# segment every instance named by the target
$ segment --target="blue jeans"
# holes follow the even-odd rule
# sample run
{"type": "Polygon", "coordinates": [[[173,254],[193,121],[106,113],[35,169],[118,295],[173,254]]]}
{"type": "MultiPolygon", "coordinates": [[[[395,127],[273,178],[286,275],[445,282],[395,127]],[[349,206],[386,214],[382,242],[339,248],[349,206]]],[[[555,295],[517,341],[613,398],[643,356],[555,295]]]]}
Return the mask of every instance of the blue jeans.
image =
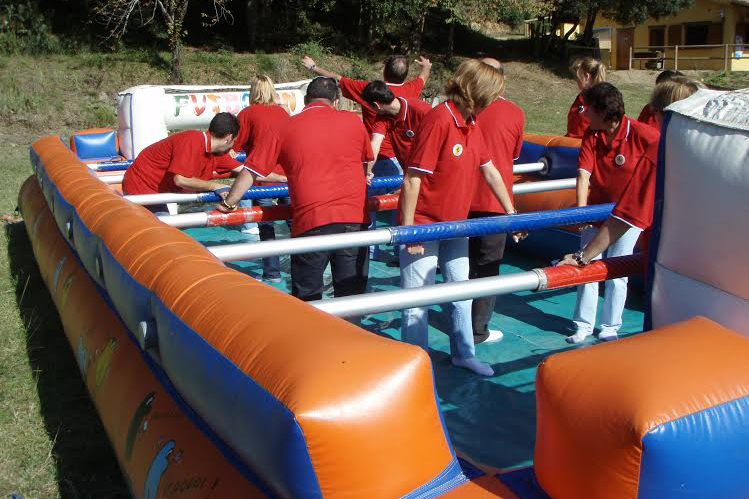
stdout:
{"type": "MultiPolygon", "coordinates": [[[[626,277],[605,281],[604,298],[601,316],[601,332],[616,333],[622,325],[622,314],[624,309],[627,293],[627,284],[628,280],[626,277]]],[[[573,320],[578,331],[592,333],[595,325],[599,290],[599,284],[597,282],[577,286],[577,300],[573,320]]],[[[620,239],[609,247],[603,254],[607,257],[623,256],[632,254],[634,247],[641,232],[639,228],[631,227],[620,239]]],[[[597,233],[598,228],[592,227],[583,231],[581,235],[581,248],[585,247],[597,233]]],[[[596,259],[602,258],[599,255],[596,259]]]]}
{"type": "MultiPolygon", "coordinates": [[[[403,175],[403,170],[397,158],[393,157],[376,161],[373,167],[373,171],[374,177],[397,176],[403,175]]],[[[381,253],[385,253],[376,245],[370,246],[370,260],[377,260],[381,259],[381,253]]],[[[376,228],[377,212],[370,212],[370,217],[371,223],[368,229],[372,230],[376,228]]],[[[395,225],[397,218],[396,210],[393,210],[393,214],[391,224],[395,225]]],[[[394,189],[389,192],[393,192],[398,189],[394,189]]]]}
{"type": "MultiPolygon", "coordinates": [[[[253,205],[253,200],[249,199],[243,199],[239,201],[239,207],[244,208],[251,208],[253,205]]],[[[258,224],[254,222],[246,222],[241,225],[240,230],[244,231],[245,230],[249,230],[257,226],[258,224]]],[[[257,202],[258,200],[254,200],[257,202]]],[[[257,204],[259,205],[259,201],[257,204]]]]}
{"type": "MultiPolygon", "coordinates": [[[[468,237],[448,240],[424,242],[424,255],[410,255],[403,244],[400,249],[401,285],[404,290],[434,284],[438,261],[446,282],[469,280],[468,237]]],[[[451,314],[450,349],[453,358],[467,359],[475,356],[471,316],[472,300],[453,302],[451,314]]],[[[401,336],[403,341],[420,346],[424,349],[428,349],[428,308],[421,307],[404,310],[402,314],[401,336]]]]}
{"type": "MultiPolygon", "coordinates": [[[[280,270],[281,270],[280,259],[278,256],[271,256],[262,259],[263,265],[263,279],[275,279],[281,277],[280,270]]],[[[275,240],[275,236],[274,221],[269,221],[265,222],[258,222],[259,232],[260,241],[275,240]]],[[[291,205],[289,196],[276,199],[270,198],[258,199],[254,201],[258,206],[265,207],[277,205],[281,206],[286,205],[291,205]]],[[[291,221],[287,219],[286,222],[291,232],[291,221]]]]}

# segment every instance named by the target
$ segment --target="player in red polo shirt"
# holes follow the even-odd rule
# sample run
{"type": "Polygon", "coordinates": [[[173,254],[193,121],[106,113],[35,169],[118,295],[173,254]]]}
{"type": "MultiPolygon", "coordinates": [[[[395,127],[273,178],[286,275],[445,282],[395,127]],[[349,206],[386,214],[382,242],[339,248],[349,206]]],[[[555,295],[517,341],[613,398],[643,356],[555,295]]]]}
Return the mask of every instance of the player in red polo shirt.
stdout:
{"type": "MultiPolygon", "coordinates": [[[[383,70],[384,81],[396,97],[411,98],[418,98],[431,72],[431,61],[421,56],[414,62],[422,68],[418,77],[406,82],[409,70],[409,61],[407,57],[402,55],[391,55],[386,59],[383,70]]],[[[360,104],[362,111],[362,118],[367,132],[371,134],[377,117],[376,109],[370,106],[362,96],[362,92],[369,82],[368,80],[355,80],[324,69],[316,65],[314,60],[306,55],[302,62],[305,67],[319,75],[335,78],[339,85],[343,96],[360,104]]],[[[393,160],[396,156],[388,137],[384,137],[373,170],[375,176],[388,176],[401,175],[403,172],[400,164],[393,160]]]]}
{"type": "MultiPolygon", "coordinates": [[[[191,130],[176,133],[145,148],[126,171],[123,180],[123,193],[127,195],[195,191],[217,191],[224,196],[227,185],[211,180],[215,173],[240,172],[243,166],[227,153],[231,150],[239,129],[239,122],[235,116],[229,113],[223,112],[216,115],[211,121],[207,132],[191,130]]],[[[148,208],[159,213],[165,211],[164,205],[148,208]]]]}
{"type": "Polygon", "coordinates": [[[568,113],[567,128],[566,136],[576,138],[582,138],[588,127],[588,120],[585,114],[585,103],[583,97],[584,90],[593,86],[598,83],[606,81],[606,69],[604,64],[597,60],[590,57],[584,57],[576,60],[572,64],[571,69],[580,92],[572,104],[568,113]]]}
{"type": "MultiPolygon", "coordinates": [[[[238,115],[240,123],[240,132],[235,141],[234,150],[249,153],[257,146],[265,141],[267,137],[271,136],[274,129],[281,126],[290,119],[288,111],[278,103],[279,99],[274,87],[273,79],[265,75],[257,75],[252,79],[251,88],[250,105],[242,110],[238,115]]],[[[275,222],[271,221],[253,223],[246,223],[242,225],[242,232],[259,233],[260,241],[275,240],[275,222]]],[[[280,268],[280,258],[277,256],[263,257],[263,279],[272,282],[281,282],[280,268]]],[[[259,185],[273,185],[281,183],[285,184],[287,179],[281,165],[277,164],[265,180],[256,182],[259,185]]],[[[276,199],[272,198],[256,199],[254,203],[260,206],[290,205],[289,196],[276,199]]],[[[249,208],[253,205],[253,200],[240,201],[240,206],[249,208]]]]}
{"type": "MultiPolygon", "coordinates": [[[[590,242],[575,254],[565,255],[558,264],[584,266],[604,252],[615,243],[632,227],[642,230],[645,241],[640,245],[647,256],[650,228],[652,224],[655,198],[656,172],[658,149],[658,143],[653,143],[648,147],[635,168],[632,176],[608,219],[604,223],[590,242]]],[[[649,104],[655,115],[658,129],[660,129],[664,109],[672,103],[685,98],[696,92],[699,87],[695,82],[679,78],[667,79],[656,85],[649,104]]]]}
{"type": "MultiPolygon", "coordinates": [[[[256,178],[268,175],[276,163],[280,163],[287,175],[292,206],[292,237],[333,234],[367,230],[365,163],[374,159],[366,130],[356,114],[335,109],[338,99],[338,89],[334,79],[319,77],[312,80],[308,87],[303,111],[292,117],[267,140],[252,150],[245,163],[246,167],[239,175],[227,197],[217,208],[224,212],[234,210],[243,192],[251,186],[256,178]]],[[[330,261],[332,269],[334,293],[337,297],[363,293],[366,287],[368,268],[368,252],[367,247],[291,255],[292,295],[306,301],[322,299],[323,272],[330,261]]]]}
{"type": "MultiPolygon", "coordinates": [[[[510,198],[514,201],[512,193],[514,159],[519,157],[522,146],[525,117],[521,108],[501,95],[477,117],[477,122],[492,161],[501,175],[510,198]]],[[[506,234],[493,234],[484,236],[469,238],[469,256],[470,268],[469,277],[473,279],[499,275],[500,267],[506,243],[506,234]]],[[[474,299],[472,305],[473,343],[494,342],[502,340],[503,334],[500,330],[489,330],[488,324],[495,307],[496,296],[474,299]]],[[[468,216],[469,219],[501,215],[506,214],[505,209],[485,182],[478,182],[468,216]]],[[[496,67],[502,76],[502,91],[504,91],[505,78],[501,62],[488,58],[481,61],[496,67]]]]}
{"type": "MultiPolygon", "coordinates": [[[[362,92],[362,98],[369,107],[376,110],[376,117],[371,128],[371,143],[374,154],[377,155],[385,142],[389,143],[396,158],[401,164],[405,164],[417,129],[424,115],[431,111],[432,107],[422,100],[416,97],[397,97],[386,82],[379,80],[367,83],[362,92]]],[[[368,173],[368,178],[374,176],[370,167],[368,173]]]]}
{"type": "MultiPolygon", "coordinates": [[[[656,129],[625,116],[622,94],[613,85],[603,82],[585,90],[586,114],[591,122],[582,142],[578,161],[577,206],[617,202],[621,197],[632,176],[635,167],[648,149],[659,141],[659,133],[656,129]]],[[[627,278],[606,281],[599,339],[604,341],[616,339],[627,294],[627,278]]],[[[567,339],[572,343],[579,343],[592,334],[595,323],[598,295],[598,283],[578,286],[578,294],[574,317],[577,332],[567,339]]],[[[608,257],[628,255],[632,253],[640,233],[639,229],[632,227],[614,244],[605,252],[608,257]]],[[[595,235],[596,229],[591,226],[584,226],[581,236],[581,248],[585,247],[595,235]]]]}
{"type": "MultiPolygon", "coordinates": [[[[501,176],[492,163],[481,133],[472,117],[491,104],[500,95],[502,78],[497,69],[478,60],[468,60],[461,64],[445,89],[448,100],[427,113],[416,132],[408,160],[400,201],[402,223],[406,225],[461,220],[467,217],[479,177],[488,183],[504,208],[513,213],[514,208],[501,176]]],[[[434,283],[438,261],[446,281],[467,281],[469,270],[467,237],[405,245],[400,249],[401,283],[403,288],[415,288],[434,283]]],[[[493,376],[493,369],[476,358],[471,323],[471,299],[453,303],[450,337],[452,364],[485,376],[493,376]]],[[[404,341],[428,348],[427,308],[411,308],[403,311],[401,334],[404,341]]]]}

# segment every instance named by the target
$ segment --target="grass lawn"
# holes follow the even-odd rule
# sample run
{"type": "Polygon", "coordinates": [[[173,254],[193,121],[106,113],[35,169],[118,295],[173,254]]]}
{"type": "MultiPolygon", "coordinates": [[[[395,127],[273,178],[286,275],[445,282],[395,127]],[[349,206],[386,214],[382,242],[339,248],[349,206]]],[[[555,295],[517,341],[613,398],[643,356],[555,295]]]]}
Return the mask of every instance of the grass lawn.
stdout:
{"type": "MultiPolygon", "coordinates": [[[[95,498],[127,496],[127,490],[97,416],[89,400],[53,306],[35,266],[23,223],[7,225],[0,238],[0,285],[0,441],[0,498],[15,492],[27,498],[95,498]]],[[[140,84],[164,84],[167,76],[166,54],[128,52],[121,54],[87,54],[0,58],[0,215],[14,212],[19,187],[29,174],[28,145],[46,134],[68,135],[75,130],[99,126],[116,127],[115,102],[117,91],[140,84]]],[[[528,132],[560,134],[565,132],[567,111],[577,92],[574,82],[536,64],[508,62],[507,96],[525,108],[528,132]]],[[[244,84],[258,71],[265,72],[281,83],[309,77],[299,63],[301,53],[270,55],[207,53],[189,50],[183,63],[185,81],[195,84],[244,84]]],[[[648,71],[612,72],[610,80],[624,92],[628,114],[636,116],[648,98],[656,73],[648,71]]],[[[361,59],[348,59],[322,53],[314,54],[320,66],[358,77],[374,78],[381,74],[381,65],[361,59]]],[[[433,76],[424,92],[429,98],[437,95],[456,62],[434,58],[433,76]]]]}

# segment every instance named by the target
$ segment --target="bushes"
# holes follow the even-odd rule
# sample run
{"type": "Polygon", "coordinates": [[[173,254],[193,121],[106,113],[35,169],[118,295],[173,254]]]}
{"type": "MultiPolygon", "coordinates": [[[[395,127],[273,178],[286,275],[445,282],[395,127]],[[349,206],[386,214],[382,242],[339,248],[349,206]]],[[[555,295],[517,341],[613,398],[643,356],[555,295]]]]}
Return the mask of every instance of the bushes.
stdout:
{"type": "Polygon", "coordinates": [[[0,6],[0,53],[6,55],[52,53],[60,51],[61,45],[58,38],[51,33],[49,19],[39,11],[37,2],[30,0],[8,3],[0,6]]]}

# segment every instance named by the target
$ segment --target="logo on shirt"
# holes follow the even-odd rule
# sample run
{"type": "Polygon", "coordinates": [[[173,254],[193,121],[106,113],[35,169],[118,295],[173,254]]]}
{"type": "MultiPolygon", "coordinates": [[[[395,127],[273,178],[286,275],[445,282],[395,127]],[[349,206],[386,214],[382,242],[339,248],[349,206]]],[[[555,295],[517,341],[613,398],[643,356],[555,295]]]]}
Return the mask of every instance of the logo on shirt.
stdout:
{"type": "Polygon", "coordinates": [[[464,149],[462,145],[460,144],[455,144],[452,150],[453,154],[457,157],[461,156],[461,153],[462,155],[464,149]]]}
{"type": "Polygon", "coordinates": [[[584,112],[585,108],[585,106],[584,105],[580,105],[578,108],[578,113],[582,114],[584,112]]]}
{"type": "Polygon", "coordinates": [[[621,154],[617,154],[615,157],[615,164],[618,166],[622,166],[626,163],[626,159],[624,155],[621,154]]]}

